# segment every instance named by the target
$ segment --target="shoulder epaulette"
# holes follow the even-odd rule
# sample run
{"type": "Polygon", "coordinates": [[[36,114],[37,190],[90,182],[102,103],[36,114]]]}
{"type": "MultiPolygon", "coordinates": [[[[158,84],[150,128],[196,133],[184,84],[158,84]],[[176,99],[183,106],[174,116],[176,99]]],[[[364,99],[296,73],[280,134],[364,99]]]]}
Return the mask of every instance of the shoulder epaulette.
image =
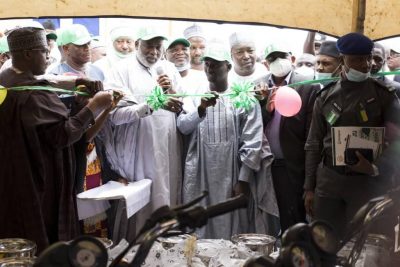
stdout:
{"type": "Polygon", "coordinates": [[[391,92],[395,92],[396,90],[395,86],[389,85],[383,81],[378,79],[372,79],[374,82],[376,84],[383,89],[385,89],[387,91],[391,92]]]}

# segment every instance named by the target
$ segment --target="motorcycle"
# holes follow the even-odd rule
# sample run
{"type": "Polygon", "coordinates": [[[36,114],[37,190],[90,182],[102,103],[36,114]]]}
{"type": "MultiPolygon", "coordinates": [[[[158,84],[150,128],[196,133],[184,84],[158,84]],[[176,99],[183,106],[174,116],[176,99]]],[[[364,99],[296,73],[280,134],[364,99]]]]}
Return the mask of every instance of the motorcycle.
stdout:
{"type": "Polygon", "coordinates": [[[65,267],[69,266],[78,267],[139,267],[143,263],[155,241],[160,237],[165,237],[178,235],[191,232],[207,224],[208,219],[227,213],[240,208],[246,208],[248,203],[247,197],[241,194],[224,202],[206,207],[195,205],[208,195],[206,191],[201,196],[188,203],[173,209],[164,206],[155,211],[145,224],[134,241],[129,244],[119,244],[113,252],[109,253],[98,239],[88,236],[82,236],[70,242],[59,242],[52,245],[45,250],[36,260],[34,266],[37,267],[65,267]],[[139,246],[132,262],[128,262],[123,258],[130,252],[134,246],[139,246]]]}
{"type": "MultiPolygon", "coordinates": [[[[201,196],[187,204],[173,209],[165,206],[155,211],[140,232],[137,239],[132,242],[121,247],[109,255],[103,244],[95,238],[87,236],[80,237],[69,243],[61,242],[54,244],[44,251],[36,261],[34,266],[43,267],[54,266],[101,267],[105,266],[116,267],[138,267],[143,263],[157,238],[179,235],[185,233],[192,232],[197,228],[204,226],[209,218],[215,217],[240,208],[245,208],[247,204],[247,198],[241,195],[218,204],[207,207],[194,206],[208,194],[204,192],[201,196]],[[138,246],[136,254],[131,262],[126,262],[124,258],[134,246],[138,246]]],[[[315,221],[309,224],[299,223],[289,228],[282,236],[281,249],[278,257],[274,259],[267,255],[248,259],[244,267],[295,267],[299,266],[320,267],[354,267],[363,250],[372,226],[378,219],[382,218],[394,209],[398,209],[400,202],[400,187],[382,196],[372,199],[359,209],[351,221],[342,240],[338,240],[333,228],[328,223],[321,221],[315,221]],[[355,240],[347,257],[338,256],[338,252],[351,240],[355,240]]],[[[396,247],[399,251],[398,242],[396,237],[396,247]]]]}
{"type": "MultiPolygon", "coordinates": [[[[342,240],[338,240],[333,228],[328,223],[321,221],[315,221],[309,224],[301,223],[294,225],[285,232],[282,237],[282,247],[279,255],[276,260],[268,256],[263,256],[256,258],[251,258],[245,263],[244,267],[295,267],[299,266],[322,267],[331,267],[335,266],[350,267],[354,267],[364,248],[374,223],[386,216],[392,216],[394,211],[397,215],[400,202],[400,187],[380,197],[372,199],[360,208],[351,221],[342,240]],[[348,256],[343,257],[337,254],[343,249],[349,241],[354,241],[348,256]]],[[[390,266],[390,252],[386,249],[385,257],[378,255],[384,262],[373,266],[390,266]]],[[[396,236],[395,246],[398,251],[398,236],[396,236]]]]}

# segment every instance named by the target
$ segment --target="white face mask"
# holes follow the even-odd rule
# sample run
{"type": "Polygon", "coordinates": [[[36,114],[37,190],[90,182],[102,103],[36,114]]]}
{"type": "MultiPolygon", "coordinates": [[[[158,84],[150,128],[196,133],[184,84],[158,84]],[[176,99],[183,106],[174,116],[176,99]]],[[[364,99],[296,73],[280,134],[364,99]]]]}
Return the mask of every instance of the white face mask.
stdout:
{"type": "Polygon", "coordinates": [[[344,73],[349,81],[357,82],[361,82],[366,80],[366,79],[370,77],[370,72],[364,73],[356,70],[352,68],[349,68],[349,71],[344,73]]]}
{"type": "Polygon", "coordinates": [[[123,59],[133,56],[134,53],[133,52],[128,54],[124,54],[119,52],[114,49],[114,51],[113,51],[117,57],[123,59]]]}
{"type": "Polygon", "coordinates": [[[303,67],[297,68],[296,67],[295,72],[303,76],[305,80],[313,80],[314,78],[315,73],[314,69],[306,66],[301,66],[303,67]]]}
{"type": "Polygon", "coordinates": [[[177,67],[176,65],[176,69],[179,71],[177,72],[180,72],[190,69],[191,66],[189,62],[188,64],[183,65],[185,66],[181,66],[177,67]]]}
{"type": "Polygon", "coordinates": [[[276,60],[269,64],[269,69],[272,74],[277,77],[283,77],[287,75],[292,69],[292,64],[290,60],[288,59],[277,58],[276,60]]]}
{"type": "MultiPolygon", "coordinates": [[[[332,73],[325,73],[315,72],[315,80],[325,79],[330,78],[332,77],[332,73]]],[[[321,81],[320,83],[325,86],[326,85],[330,83],[331,82],[333,81],[321,81]]]]}

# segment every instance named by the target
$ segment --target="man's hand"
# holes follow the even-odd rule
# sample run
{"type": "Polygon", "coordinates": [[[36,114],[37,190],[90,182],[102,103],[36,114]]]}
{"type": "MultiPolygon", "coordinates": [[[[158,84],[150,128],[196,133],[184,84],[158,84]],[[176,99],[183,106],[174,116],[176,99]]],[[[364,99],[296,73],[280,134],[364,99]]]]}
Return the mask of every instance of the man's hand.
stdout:
{"type": "Polygon", "coordinates": [[[111,105],[111,110],[115,108],[119,102],[125,95],[122,91],[118,90],[114,90],[116,89],[112,90],[113,100],[112,107],[111,105]]]}
{"type": "Polygon", "coordinates": [[[217,100],[219,96],[218,95],[216,92],[209,92],[215,96],[211,97],[205,97],[201,98],[201,102],[198,108],[199,115],[200,117],[204,117],[205,115],[206,109],[211,106],[215,106],[217,100]]]}
{"type": "Polygon", "coordinates": [[[111,107],[113,102],[113,100],[112,91],[103,91],[96,94],[95,94],[93,98],[89,100],[89,102],[87,106],[92,112],[95,116],[95,117],[102,111],[111,107]]]}
{"type": "Polygon", "coordinates": [[[169,75],[163,74],[158,77],[157,82],[162,89],[163,87],[163,92],[171,94],[176,93],[176,92],[172,90],[172,83],[168,76],[169,75]]]}
{"type": "Polygon", "coordinates": [[[168,102],[167,102],[165,107],[163,108],[165,109],[172,112],[179,114],[182,110],[183,103],[179,100],[176,98],[169,97],[168,102]]]}
{"type": "Polygon", "coordinates": [[[117,182],[121,183],[125,185],[128,185],[129,183],[127,179],[122,177],[121,177],[117,179],[117,182]]]}
{"type": "Polygon", "coordinates": [[[234,197],[239,195],[242,194],[248,197],[250,194],[250,187],[248,182],[240,181],[238,181],[235,185],[233,189],[232,196],[234,197]]]}
{"type": "Polygon", "coordinates": [[[347,165],[350,170],[354,172],[360,173],[372,176],[374,175],[374,171],[373,164],[368,161],[360,152],[357,151],[355,152],[358,159],[359,159],[357,163],[353,165],[347,165]]]}
{"type": "Polygon", "coordinates": [[[268,85],[263,82],[262,82],[258,84],[257,84],[255,88],[255,96],[259,101],[263,100],[268,97],[270,91],[268,89],[268,85]]]}
{"type": "Polygon", "coordinates": [[[314,192],[310,190],[306,190],[305,193],[304,201],[305,209],[308,215],[312,217],[314,216],[313,210],[314,198],[314,192]]]}
{"type": "Polygon", "coordinates": [[[85,78],[77,78],[75,84],[77,88],[78,86],[79,91],[86,92],[87,92],[92,98],[97,92],[105,90],[103,88],[103,83],[100,81],[96,81],[85,78]]]}

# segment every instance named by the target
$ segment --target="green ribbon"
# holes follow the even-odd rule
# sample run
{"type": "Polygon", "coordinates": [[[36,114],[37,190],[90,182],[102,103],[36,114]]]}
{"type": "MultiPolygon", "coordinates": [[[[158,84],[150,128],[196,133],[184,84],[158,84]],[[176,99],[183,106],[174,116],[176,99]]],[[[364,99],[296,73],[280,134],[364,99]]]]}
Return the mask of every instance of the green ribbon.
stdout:
{"type": "Polygon", "coordinates": [[[394,75],[400,75],[400,70],[395,70],[397,71],[380,72],[379,72],[373,75],[375,76],[379,76],[394,75]]]}
{"type": "MultiPolygon", "coordinates": [[[[254,84],[250,82],[242,82],[240,83],[234,83],[231,87],[231,92],[220,94],[220,96],[229,96],[233,101],[234,106],[237,108],[243,108],[248,111],[257,101],[253,94],[254,92],[254,84]]],[[[163,89],[157,85],[152,91],[150,95],[144,95],[148,98],[146,100],[149,106],[154,110],[165,107],[169,97],[214,97],[215,95],[209,93],[201,94],[189,94],[185,93],[173,94],[164,94],[163,89]]],[[[73,90],[69,90],[47,86],[18,86],[16,87],[4,88],[0,86],[0,90],[22,91],[33,90],[40,90],[73,95],[75,94],[85,96],[89,96],[89,93],[78,91],[78,87],[73,90]]],[[[293,88],[297,86],[337,81],[341,77],[333,77],[331,78],[327,78],[316,80],[309,80],[286,85],[293,88]]],[[[376,73],[375,76],[379,77],[389,75],[400,75],[400,70],[395,71],[383,72],[376,73]]]]}
{"type": "MultiPolygon", "coordinates": [[[[257,100],[252,93],[254,92],[254,84],[250,82],[243,82],[241,83],[234,83],[231,87],[231,92],[227,93],[219,94],[221,96],[228,96],[233,100],[233,105],[237,108],[244,108],[246,111],[253,107],[257,100]]],[[[210,93],[198,94],[189,94],[185,93],[171,94],[164,94],[163,89],[159,86],[155,86],[150,95],[147,95],[146,100],[147,104],[154,110],[157,110],[161,108],[165,107],[169,97],[206,97],[211,98],[216,96],[210,93]]]]}
{"type": "Polygon", "coordinates": [[[162,88],[159,86],[155,86],[151,93],[147,98],[146,100],[148,105],[154,110],[157,110],[166,106],[166,102],[168,101],[168,97],[174,95],[172,94],[168,96],[165,95],[162,88]]]}
{"type": "Polygon", "coordinates": [[[253,94],[253,90],[255,86],[252,82],[244,82],[240,83],[234,83],[231,87],[231,93],[227,93],[226,95],[228,95],[233,101],[233,103],[234,107],[239,108],[243,108],[246,110],[250,110],[254,105],[257,101],[253,94]]]}
{"type": "Polygon", "coordinates": [[[15,87],[12,87],[8,88],[0,87],[0,90],[20,91],[39,90],[44,91],[48,91],[67,94],[73,95],[76,94],[84,96],[89,96],[89,94],[85,92],[81,92],[76,90],[78,89],[73,90],[69,90],[58,88],[51,87],[47,86],[19,86],[15,87]]]}

